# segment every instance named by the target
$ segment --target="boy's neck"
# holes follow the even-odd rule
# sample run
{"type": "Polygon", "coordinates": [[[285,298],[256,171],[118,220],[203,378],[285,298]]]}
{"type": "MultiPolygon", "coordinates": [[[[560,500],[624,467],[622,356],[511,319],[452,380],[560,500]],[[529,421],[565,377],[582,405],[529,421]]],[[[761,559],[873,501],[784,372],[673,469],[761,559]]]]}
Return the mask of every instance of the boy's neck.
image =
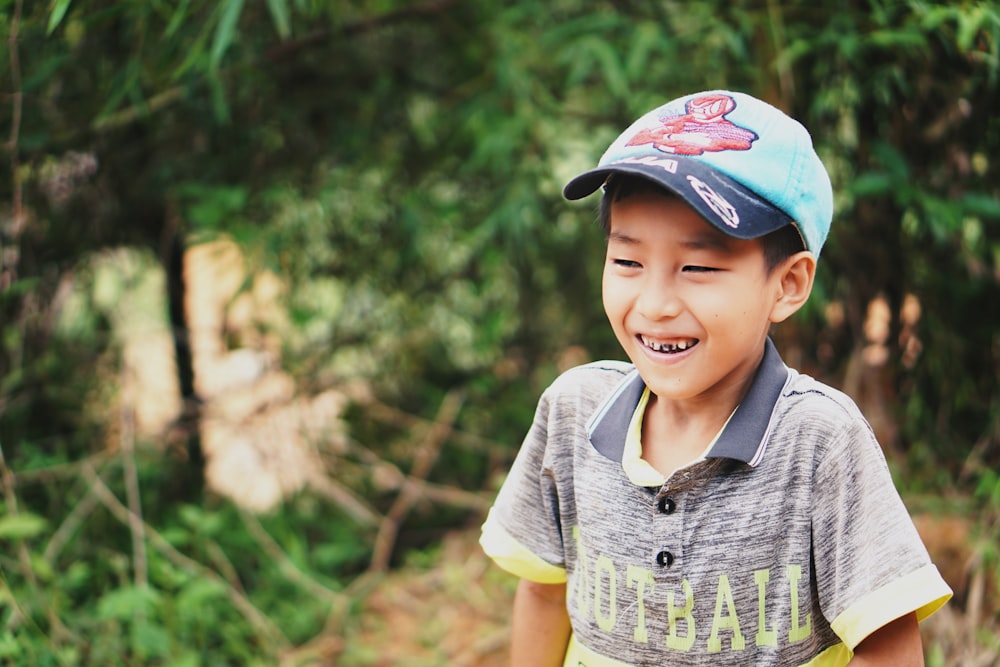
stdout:
{"type": "Polygon", "coordinates": [[[651,391],[643,417],[641,436],[642,458],[660,473],[667,477],[703,456],[750,390],[764,356],[765,344],[762,339],[759,354],[749,370],[734,374],[715,385],[710,392],[692,398],[680,399],[665,398],[651,391]]]}
{"type": "Polygon", "coordinates": [[[701,457],[731,416],[738,402],[714,402],[706,404],[679,404],[651,395],[643,417],[642,432],[642,458],[665,477],[669,477],[674,471],[686,466],[701,457]]]}

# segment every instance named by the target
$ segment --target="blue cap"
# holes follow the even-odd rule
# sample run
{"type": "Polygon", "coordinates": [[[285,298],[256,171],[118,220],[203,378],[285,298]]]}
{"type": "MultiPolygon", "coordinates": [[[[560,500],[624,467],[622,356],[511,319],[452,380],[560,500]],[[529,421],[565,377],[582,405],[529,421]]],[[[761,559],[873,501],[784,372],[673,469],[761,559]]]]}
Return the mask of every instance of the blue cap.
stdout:
{"type": "Polygon", "coordinates": [[[585,198],[602,186],[613,173],[633,174],[654,181],[680,196],[710,223],[731,236],[744,239],[757,238],[792,223],[796,226],[808,250],[818,256],[828,234],[833,214],[833,193],[828,173],[816,153],[809,133],[801,124],[773,106],[743,93],[718,90],[695,93],[673,100],[643,115],[615,140],[601,158],[597,168],[582,173],[568,182],[562,193],[569,200],[585,198]]]}

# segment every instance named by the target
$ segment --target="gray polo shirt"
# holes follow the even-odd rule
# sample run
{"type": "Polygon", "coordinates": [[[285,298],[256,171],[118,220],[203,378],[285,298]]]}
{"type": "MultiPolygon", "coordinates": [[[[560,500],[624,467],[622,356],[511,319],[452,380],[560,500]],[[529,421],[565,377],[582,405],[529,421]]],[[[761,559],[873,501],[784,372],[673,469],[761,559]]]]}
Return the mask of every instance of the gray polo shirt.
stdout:
{"type": "Polygon", "coordinates": [[[597,362],[565,372],[542,394],[533,424],[483,528],[482,547],[497,563],[521,577],[554,584],[565,580],[574,639],[566,665],[802,665],[845,664],[859,641],[895,618],[915,610],[921,620],[945,603],[952,593],[933,565],[892,482],[881,448],[856,405],[844,394],[786,367],[770,341],[749,392],[704,457],[661,481],[637,480],[628,441],[638,441],[646,387],[632,366],[621,362],[597,362]]]}

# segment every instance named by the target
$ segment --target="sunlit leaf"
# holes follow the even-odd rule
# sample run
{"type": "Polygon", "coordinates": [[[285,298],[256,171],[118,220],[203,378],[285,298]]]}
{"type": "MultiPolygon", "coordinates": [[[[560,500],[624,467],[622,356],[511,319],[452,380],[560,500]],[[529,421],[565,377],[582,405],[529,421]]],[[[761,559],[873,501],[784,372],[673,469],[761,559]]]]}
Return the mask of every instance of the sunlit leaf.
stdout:
{"type": "Polygon", "coordinates": [[[286,0],[267,0],[268,7],[272,17],[275,28],[282,39],[287,39],[291,33],[291,29],[289,9],[286,0]]]}
{"type": "Polygon", "coordinates": [[[983,7],[979,6],[974,6],[961,12],[958,16],[958,33],[956,36],[956,43],[961,50],[966,51],[971,49],[974,41],[982,26],[986,15],[983,7]]]}
{"type": "Polygon", "coordinates": [[[16,514],[7,514],[0,518],[0,539],[7,540],[26,540],[44,533],[49,523],[44,518],[30,512],[20,512],[16,514]]]}
{"type": "Polygon", "coordinates": [[[161,594],[147,586],[143,587],[128,586],[110,591],[101,596],[97,606],[97,617],[101,619],[128,620],[151,613],[161,602],[161,594]]]}
{"type": "Polygon", "coordinates": [[[242,11],[244,0],[227,0],[221,11],[221,16],[217,25],[211,50],[209,63],[211,68],[218,68],[222,58],[232,42],[235,34],[237,24],[242,11]]]}
{"type": "Polygon", "coordinates": [[[942,24],[950,20],[956,16],[960,10],[958,7],[942,6],[933,6],[925,8],[922,14],[920,26],[925,30],[932,30],[936,29],[942,24]]]}
{"type": "Polygon", "coordinates": [[[181,610],[195,610],[205,607],[211,600],[225,597],[226,593],[225,586],[218,582],[207,578],[198,578],[185,585],[176,597],[176,603],[181,610]]]}
{"type": "Polygon", "coordinates": [[[68,10],[72,0],[56,0],[51,11],[47,27],[47,34],[51,35],[63,20],[68,10]]]}
{"type": "Polygon", "coordinates": [[[180,655],[172,658],[171,658],[169,662],[165,663],[165,667],[198,667],[202,664],[200,655],[196,652],[192,651],[188,651],[180,655]]]}
{"type": "MultiPolygon", "coordinates": [[[[23,657],[25,648],[23,642],[18,640],[14,633],[9,630],[4,630],[0,635],[0,658],[11,659],[15,659],[23,657]]],[[[16,661],[10,664],[17,664],[18,661],[16,661]]]]}
{"type": "Polygon", "coordinates": [[[0,518],[0,539],[14,540],[29,539],[43,533],[49,524],[43,517],[27,512],[21,512],[16,514],[7,514],[0,518]]]}
{"type": "Polygon", "coordinates": [[[906,29],[883,29],[870,33],[869,38],[873,44],[883,49],[924,48],[927,46],[927,38],[926,34],[918,31],[906,29]]]}
{"type": "Polygon", "coordinates": [[[149,658],[165,658],[171,653],[170,635],[165,629],[146,620],[135,623],[132,636],[133,644],[137,654],[149,658]]]}

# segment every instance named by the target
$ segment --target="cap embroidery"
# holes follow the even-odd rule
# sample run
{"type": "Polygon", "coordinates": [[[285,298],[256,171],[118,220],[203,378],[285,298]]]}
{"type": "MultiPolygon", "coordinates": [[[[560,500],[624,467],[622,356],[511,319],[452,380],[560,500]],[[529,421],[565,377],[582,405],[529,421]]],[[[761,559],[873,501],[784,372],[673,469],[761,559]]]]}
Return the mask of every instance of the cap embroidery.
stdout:
{"type": "Polygon", "coordinates": [[[691,98],[685,105],[686,113],[661,117],[659,126],[641,129],[625,146],[635,146],[649,144],[661,151],[672,154],[697,156],[707,152],[717,152],[729,150],[750,150],[752,143],[760,137],[753,131],[735,124],[724,116],[736,109],[736,102],[730,95],[710,94],[691,98]]]}
{"type": "Polygon", "coordinates": [[[739,227],[740,220],[736,208],[709,186],[702,181],[691,175],[687,175],[687,179],[692,188],[717,216],[728,226],[735,229],[739,227]]]}

